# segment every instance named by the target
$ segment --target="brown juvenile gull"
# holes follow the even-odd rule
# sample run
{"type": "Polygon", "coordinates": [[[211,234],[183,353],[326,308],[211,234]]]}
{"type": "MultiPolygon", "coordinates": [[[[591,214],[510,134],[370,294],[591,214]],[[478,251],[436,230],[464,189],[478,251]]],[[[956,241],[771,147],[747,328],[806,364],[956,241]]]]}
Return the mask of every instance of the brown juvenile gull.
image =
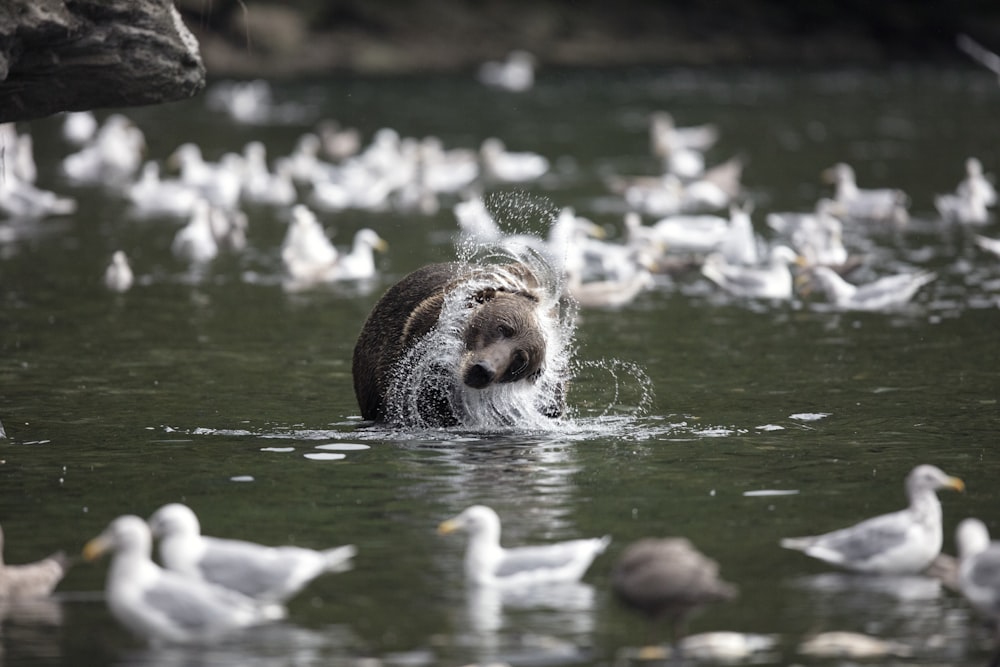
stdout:
{"type": "Polygon", "coordinates": [[[613,591],[625,605],[644,614],[653,622],[664,619],[671,623],[675,642],[682,637],[685,618],[697,608],[709,603],[733,599],[737,594],[737,587],[719,578],[717,563],[700,552],[686,538],[672,537],[668,538],[643,538],[629,545],[619,558],[612,571],[611,582],[613,591]]]}
{"type": "Polygon", "coordinates": [[[942,509],[935,490],[948,488],[963,492],[965,484],[958,478],[949,476],[937,467],[930,465],[919,465],[906,476],[905,487],[910,504],[906,509],[870,518],[855,525],[818,536],[781,539],[781,547],[802,551],[813,557],[857,572],[889,574],[918,574],[925,570],[939,554],[942,546],[942,509]]]}
{"type": "Polygon", "coordinates": [[[147,523],[137,516],[125,515],[116,519],[97,537],[89,541],[84,548],[83,557],[90,562],[108,551],[114,554],[106,577],[105,594],[109,609],[116,619],[134,633],[155,644],[170,643],[203,643],[219,640],[244,628],[283,618],[286,610],[279,605],[260,603],[237,592],[177,573],[162,569],[151,560],[152,539],[147,523]]]}
{"type": "Polygon", "coordinates": [[[69,562],[65,554],[61,551],[51,555],[44,559],[31,563],[15,565],[6,564],[3,559],[3,532],[0,528],[0,598],[19,598],[44,597],[49,595],[63,577],[68,568],[69,562]]]}
{"type": "Polygon", "coordinates": [[[194,512],[186,505],[173,503],[161,507],[150,517],[149,522],[153,535],[159,538],[159,556],[164,566],[168,569],[231,589],[261,601],[272,602],[284,602],[296,594],[316,577],[327,572],[341,572],[351,568],[350,560],[356,553],[355,546],[348,545],[322,550],[316,550],[293,546],[272,547],[240,540],[218,538],[201,535],[199,522],[194,512]]]}
{"type": "Polygon", "coordinates": [[[464,562],[465,575],[469,583],[480,585],[519,586],[578,581],[596,557],[605,550],[610,541],[610,537],[579,539],[543,545],[504,548],[500,544],[501,522],[495,511],[483,505],[475,505],[467,508],[457,516],[440,524],[437,530],[441,535],[464,529],[470,536],[464,562]]]}

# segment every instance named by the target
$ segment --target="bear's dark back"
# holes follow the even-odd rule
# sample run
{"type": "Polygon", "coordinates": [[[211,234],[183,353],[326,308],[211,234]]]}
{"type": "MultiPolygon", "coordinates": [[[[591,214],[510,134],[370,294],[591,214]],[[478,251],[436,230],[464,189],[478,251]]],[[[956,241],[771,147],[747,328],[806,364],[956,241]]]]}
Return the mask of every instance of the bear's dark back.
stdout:
{"type": "Polygon", "coordinates": [[[363,420],[385,420],[386,394],[394,367],[408,348],[436,325],[447,292],[454,283],[475,272],[475,268],[465,264],[454,262],[428,265],[409,274],[385,292],[367,318],[354,349],[352,371],[355,391],[363,420]]]}

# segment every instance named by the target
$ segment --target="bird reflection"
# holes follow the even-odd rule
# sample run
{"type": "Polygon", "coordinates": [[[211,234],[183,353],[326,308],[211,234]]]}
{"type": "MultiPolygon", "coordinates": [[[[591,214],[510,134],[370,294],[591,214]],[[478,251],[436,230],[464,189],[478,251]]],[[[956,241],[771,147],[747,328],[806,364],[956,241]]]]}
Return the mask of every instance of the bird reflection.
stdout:
{"type": "Polygon", "coordinates": [[[594,631],[595,590],[591,585],[580,582],[564,582],[537,586],[506,588],[491,586],[469,586],[466,593],[464,614],[457,637],[460,643],[466,643],[476,652],[478,661],[484,663],[527,664],[578,662],[586,657],[587,646],[566,637],[589,637],[594,631]]]}

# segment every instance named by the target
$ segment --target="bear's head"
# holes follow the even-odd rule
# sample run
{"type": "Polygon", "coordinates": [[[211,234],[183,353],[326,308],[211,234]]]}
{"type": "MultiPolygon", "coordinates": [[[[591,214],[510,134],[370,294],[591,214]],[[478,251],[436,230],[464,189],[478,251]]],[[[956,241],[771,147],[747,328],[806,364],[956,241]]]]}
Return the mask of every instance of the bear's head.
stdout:
{"type": "Polygon", "coordinates": [[[463,334],[464,349],[460,367],[460,376],[463,383],[472,388],[481,389],[496,383],[506,383],[524,380],[535,381],[543,371],[546,353],[546,341],[536,316],[539,306],[539,298],[529,291],[519,291],[488,288],[476,293],[468,304],[473,311],[469,316],[463,334]]]}

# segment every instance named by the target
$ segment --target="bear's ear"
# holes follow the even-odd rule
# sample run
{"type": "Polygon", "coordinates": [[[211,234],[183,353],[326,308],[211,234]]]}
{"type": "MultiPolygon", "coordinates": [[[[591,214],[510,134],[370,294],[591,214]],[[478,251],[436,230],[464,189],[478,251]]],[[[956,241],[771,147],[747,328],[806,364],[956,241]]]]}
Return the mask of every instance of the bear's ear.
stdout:
{"type": "Polygon", "coordinates": [[[471,303],[482,304],[494,298],[498,290],[493,287],[487,287],[473,294],[471,298],[471,303]]]}

